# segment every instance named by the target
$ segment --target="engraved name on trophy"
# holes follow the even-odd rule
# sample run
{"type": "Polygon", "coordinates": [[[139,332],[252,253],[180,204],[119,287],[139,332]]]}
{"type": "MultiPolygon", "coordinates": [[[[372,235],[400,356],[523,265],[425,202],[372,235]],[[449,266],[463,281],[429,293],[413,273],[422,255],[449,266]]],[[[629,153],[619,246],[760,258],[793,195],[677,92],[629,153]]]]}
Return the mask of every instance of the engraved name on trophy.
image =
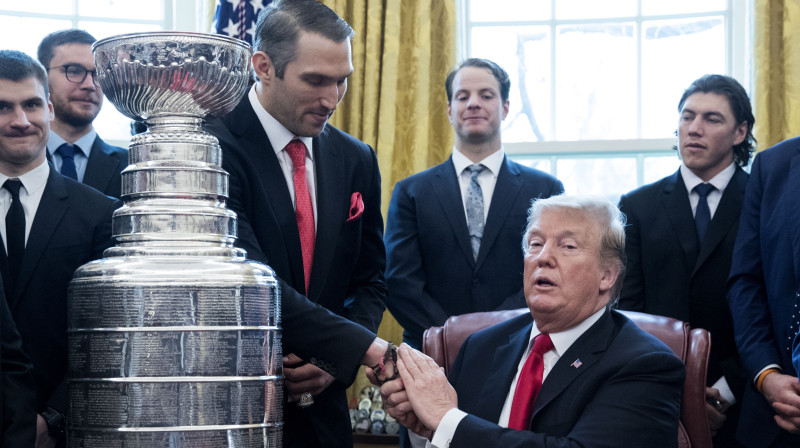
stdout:
{"type": "Polygon", "coordinates": [[[113,214],[113,229],[118,245],[107,250],[103,259],[84,265],[76,272],[69,289],[68,445],[73,448],[94,447],[198,448],[281,447],[283,384],[281,357],[280,293],[274,272],[265,265],[246,260],[244,251],[233,247],[236,236],[236,214],[225,207],[228,191],[228,175],[221,167],[221,151],[217,139],[201,130],[204,117],[228,113],[245,94],[250,73],[250,46],[242,41],[222,36],[179,32],[157,32],[120,35],[93,44],[98,78],[106,97],[126,116],[147,122],[148,132],[132,137],[128,166],[123,173],[122,198],[125,204],[113,214]]]}

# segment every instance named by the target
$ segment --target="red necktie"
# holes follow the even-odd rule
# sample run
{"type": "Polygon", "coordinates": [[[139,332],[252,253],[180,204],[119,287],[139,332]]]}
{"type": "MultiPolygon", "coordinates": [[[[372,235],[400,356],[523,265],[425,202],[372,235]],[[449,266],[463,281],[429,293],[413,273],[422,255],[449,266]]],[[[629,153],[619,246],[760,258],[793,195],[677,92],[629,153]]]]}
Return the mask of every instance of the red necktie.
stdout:
{"type": "Polygon", "coordinates": [[[554,348],[554,347],[548,334],[541,334],[535,337],[533,347],[526,361],[523,366],[515,389],[509,421],[508,428],[522,430],[528,430],[534,407],[535,400],[542,385],[544,368],[543,355],[554,348]]]}
{"type": "Polygon", "coordinates": [[[299,232],[303,262],[305,286],[306,295],[308,294],[312,263],[314,254],[315,236],[315,226],[311,198],[308,189],[306,178],[305,158],[306,150],[304,143],[298,140],[292,140],[285,148],[291,159],[294,167],[293,181],[294,185],[296,201],[296,208],[295,208],[297,224],[299,232]]]}

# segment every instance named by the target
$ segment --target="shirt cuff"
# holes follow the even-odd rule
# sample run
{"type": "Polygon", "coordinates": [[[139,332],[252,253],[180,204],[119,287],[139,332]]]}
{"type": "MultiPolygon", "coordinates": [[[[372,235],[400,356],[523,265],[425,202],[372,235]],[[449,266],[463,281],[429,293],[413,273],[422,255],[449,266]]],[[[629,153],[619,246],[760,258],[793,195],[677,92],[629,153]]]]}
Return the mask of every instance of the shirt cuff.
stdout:
{"type": "Polygon", "coordinates": [[[431,441],[431,445],[435,448],[448,448],[458,425],[463,418],[468,414],[454,407],[445,414],[436,430],[433,438],[431,441]]]}
{"type": "Polygon", "coordinates": [[[716,381],[712,387],[718,390],[722,398],[732,406],[737,402],[727,382],[726,378],[723,376],[718,380],[716,381]]]}
{"type": "Polygon", "coordinates": [[[426,438],[417,434],[410,430],[408,430],[408,434],[410,443],[412,448],[431,448],[431,442],[426,438]]]}
{"type": "Polygon", "coordinates": [[[783,370],[780,366],[779,364],[769,364],[760,370],[755,376],[753,380],[754,385],[758,382],[758,379],[763,372],[769,369],[777,369],[781,372],[783,372],[783,370]]]}

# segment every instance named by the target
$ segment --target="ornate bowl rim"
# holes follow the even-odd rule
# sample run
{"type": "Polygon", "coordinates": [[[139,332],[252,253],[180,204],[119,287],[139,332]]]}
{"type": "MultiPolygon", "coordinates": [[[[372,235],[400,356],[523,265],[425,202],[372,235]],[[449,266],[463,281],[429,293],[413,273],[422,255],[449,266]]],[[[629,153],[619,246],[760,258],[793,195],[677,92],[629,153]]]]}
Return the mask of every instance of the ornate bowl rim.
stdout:
{"type": "Polygon", "coordinates": [[[96,41],[92,46],[92,50],[95,51],[102,46],[106,46],[113,42],[126,40],[134,38],[147,37],[152,38],[165,37],[190,37],[202,39],[208,41],[218,41],[227,44],[241,47],[247,50],[251,50],[251,45],[244,41],[233,37],[217,34],[180,31],[165,31],[160,31],[140,32],[123,34],[112,36],[96,41]]]}

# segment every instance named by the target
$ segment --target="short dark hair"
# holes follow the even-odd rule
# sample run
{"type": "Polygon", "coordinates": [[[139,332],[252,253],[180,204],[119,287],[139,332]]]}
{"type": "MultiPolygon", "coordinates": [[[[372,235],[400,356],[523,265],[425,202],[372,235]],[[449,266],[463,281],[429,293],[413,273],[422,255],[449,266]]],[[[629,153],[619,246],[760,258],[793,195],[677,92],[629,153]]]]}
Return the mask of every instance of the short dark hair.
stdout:
{"type": "Polygon", "coordinates": [[[44,89],[45,99],[49,99],[49,91],[46,71],[42,65],[31,57],[22,52],[14,50],[0,50],[0,79],[19,82],[29,78],[33,78],[37,79],[44,89]]]}
{"type": "Polygon", "coordinates": [[[254,47],[256,51],[262,51],[268,55],[279,79],[283,79],[288,64],[294,59],[300,31],[313,32],[335,42],[343,42],[353,37],[355,33],[348,23],[329,7],[315,0],[278,0],[265,7],[258,15],[254,40],[254,47]]]}
{"type": "Polygon", "coordinates": [[[54,54],[54,49],[59,46],[67,44],[85,44],[92,45],[96,40],[93,36],[84,30],[74,29],[67,29],[53,32],[47,35],[39,44],[37,52],[37,57],[39,61],[46,69],[50,69],[49,65],[53,58],[54,54]]]}
{"type": "Polygon", "coordinates": [[[462,68],[469,67],[474,67],[485,68],[489,70],[498,82],[499,85],[501,98],[504,103],[508,101],[510,89],[510,80],[507,72],[497,64],[487,59],[477,58],[470,58],[465,60],[450,72],[446,79],[445,85],[448,103],[451,103],[453,94],[452,87],[453,81],[456,75],[462,68]]]}
{"type": "Polygon", "coordinates": [[[686,100],[695,93],[712,93],[724,96],[727,98],[735,119],[737,126],[747,121],[747,132],[744,140],[739,144],[733,147],[734,162],[741,167],[746,167],[756,149],[756,140],[752,132],[755,121],[749,97],[744,89],[738,81],[731,77],[717,74],[708,74],[694,81],[684,92],[678,104],[678,111],[681,112],[686,100]]]}

